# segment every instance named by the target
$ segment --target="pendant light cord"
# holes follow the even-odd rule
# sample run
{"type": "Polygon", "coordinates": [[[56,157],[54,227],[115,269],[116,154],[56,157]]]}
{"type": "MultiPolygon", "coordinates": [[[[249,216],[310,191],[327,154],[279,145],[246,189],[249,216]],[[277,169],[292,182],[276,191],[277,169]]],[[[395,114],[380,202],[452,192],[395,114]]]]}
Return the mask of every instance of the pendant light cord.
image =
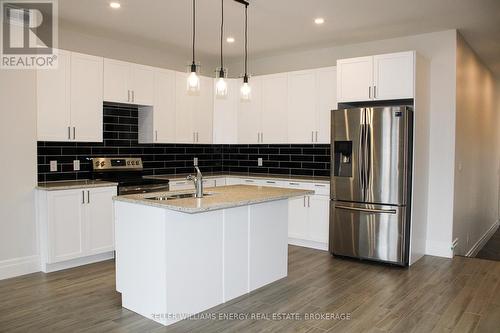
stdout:
{"type": "Polygon", "coordinates": [[[193,23],[192,21],[193,25],[192,49],[192,63],[194,66],[195,62],[195,30],[196,26],[195,19],[195,12],[196,8],[195,1],[197,0],[193,0],[193,23]]]}
{"type": "Polygon", "coordinates": [[[248,22],[247,24],[248,18],[248,13],[247,15],[248,5],[245,5],[245,78],[247,75],[247,42],[248,38],[247,34],[248,26],[247,28],[248,22]]]}
{"type": "Polygon", "coordinates": [[[221,0],[221,26],[220,45],[220,55],[221,69],[221,73],[223,70],[223,36],[224,18],[224,0],[221,0]]]}

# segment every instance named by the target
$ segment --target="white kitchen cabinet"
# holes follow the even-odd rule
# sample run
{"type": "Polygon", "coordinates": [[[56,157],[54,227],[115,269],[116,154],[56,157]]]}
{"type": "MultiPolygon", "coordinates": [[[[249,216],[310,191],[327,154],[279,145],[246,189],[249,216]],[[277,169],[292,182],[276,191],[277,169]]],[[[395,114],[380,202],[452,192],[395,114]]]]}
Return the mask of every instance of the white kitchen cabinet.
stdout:
{"type": "Polygon", "coordinates": [[[290,238],[303,239],[307,238],[308,224],[308,216],[307,199],[307,195],[302,197],[289,199],[288,235],[290,238]]]}
{"type": "Polygon", "coordinates": [[[337,98],[338,102],[349,102],[366,101],[372,99],[373,73],[373,57],[371,56],[337,60],[337,98]]]}
{"type": "Polygon", "coordinates": [[[201,143],[206,144],[212,142],[213,102],[213,90],[212,79],[205,77],[200,77],[202,88],[198,94],[189,94],[186,88],[187,73],[176,72],[176,93],[175,97],[176,109],[176,142],[181,143],[201,143]]]}
{"type": "Polygon", "coordinates": [[[317,93],[316,74],[315,70],[292,72],[288,74],[288,110],[287,114],[288,124],[288,143],[311,143],[315,142],[317,118],[316,110],[317,99],[316,97],[317,93]]]}
{"type": "Polygon", "coordinates": [[[86,251],[88,255],[96,254],[115,250],[114,249],[114,225],[113,202],[112,197],[117,194],[115,188],[94,188],[86,191],[87,201],[84,212],[85,212],[85,229],[86,251]]]}
{"type": "Polygon", "coordinates": [[[83,227],[84,211],[84,201],[85,199],[83,190],[69,190],[65,191],[57,191],[48,193],[47,197],[48,229],[48,262],[53,263],[73,259],[83,256],[85,251],[84,246],[83,227]]]}
{"type": "Polygon", "coordinates": [[[293,72],[288,73],[288,143],[330,143],[330,114],[332,110],[337,108],[336,97],[336,67],[327,67],[318,69],[293,72]]]}
{"type": "Polygon", "coordinates": [[[288,77],[286,73],[280,74],[266,75],[261,77],[262,81],[262,120],[261,143],[271,143],[276,144],[283,143],[287,143],[288,139],[287,118],[288,81],[288,77]]]}
{"type": "MultiPolygon", "coordinates": [[[[227,79],[228,89],[228,94],[223,98],[219,97],[214,94],[213,101],[214,99],[213,122],[213,144],[235,144],[238,138],[237,131],[238,126],[237,119],[238,111],[239,89],[242,79],[227,79]]],[[[214,87],[216,83],[216,79],[214,79],[214,87]]]]}
{"type": "Polygon", "coordinates": [[[374,87],[373,96],[375,100],[409,99],[414,97],[414,72],[415,52],[398,52],[400,53],[395,53],[373,56],[373,67],[374,87]]]}
{"type": "Polygon", "coordinates": [[[128,103],[140,105],[153,105],[154,99],[154,75],[155,69],[152,67],[121,61],[110,59],[104,59],[104,100],[111,102],[128,103]]]}
{"type": "Polygon", "coordinates": [[[195,189],[193,181],[187,180],[177,180],[173,181],[170,181],[169,184],[169,190],[172,191],[189,190],[193,190],[195,189]]]}
{"type": "Polygon", "coordinates": [[[51,271],[51,265],[72,260],[110,252],[114,250],[114,221],[112,196],[116,195],[116,187],[103,187],[99,188],[90,188],[48,191],[42,190],[37,191],[38,219],[40,234],[40,248],[43,272],[51,271]]]}
{"type": "Polygon", "coordinates": [[[376,100],[384,100],[409,99],[414,97],[414,85],[415,77],[414,73],[415,65],[415,52],[412,51],[346,59],[337,60],[337,97],[338,101],[343,103],[376,100]]]}
{"type": "Polygon", "coordinates": [[[139,143],[171,143],[175,142],[176,126],[175,91],[175,72],[168,70],[158,69],[155,71],[154,90],[154,106],[139,107],[139,143]]]}
{"type": "Polygon", "coordinates": [[[261,77],[252,77],[248,80],[251,87],[251,100],[247,101],[238,100],[238,128],[237,132],[238,138],[238,144],[255,144],[261,142],[262,124],[262,81],[261,77]]]}
{"type": "Polygon", "coordinates": [[[70,81],[71,53],[63,50],[58,50],[58,67],[50,70],[38,70],[36,74],[37,86],[37,137],[38,141],[62,141],[69,140],[70,132],[70,81]]]}
{"type": "Polygon", "coordinates": [[[308,203],[309,213],[308,222],[307,239],[312,241],[321,243],[328,244],[329,232],[329,220],[330,198],[328,195],[312,195],[308,197],[308,203]]]}
{"type": "Polygon", "coordinates": [[[73,52],[71,55],[71,91],[70,95],[71,107],[71,117],[72,135],[73,141],[82,142],[102,142],[103,138],[103,60],[102,58],[73,52]]]}
{"type": "Polygon", "coordinates": [[[336,67],[324,67],[316,70],[316,85],[317,89],[316,100],[316,124],[315,143],[330,144],[331,140],[331,135],[330,131],[331,127],[331,111],[337,109],[337,71],[336,67]]]}
{"type": "Polygon", "coordinates": [[[103,58],[78,53],[59,50],[59,65],[57,69],[51,70],[37,70],[37,141],[71,141],[102,142],[102,105],[103,99],[102,92],[103,58]]]}

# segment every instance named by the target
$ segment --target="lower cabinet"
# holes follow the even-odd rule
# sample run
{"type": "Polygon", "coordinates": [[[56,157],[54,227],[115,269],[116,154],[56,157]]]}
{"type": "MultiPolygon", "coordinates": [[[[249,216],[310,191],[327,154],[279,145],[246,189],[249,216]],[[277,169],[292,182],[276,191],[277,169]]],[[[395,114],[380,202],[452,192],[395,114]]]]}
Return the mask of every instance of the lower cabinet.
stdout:
{"type": "Polygon", "coordinates": [[[291,244],[311,247],[326,250],[328,246],[329,224],[329,210],[330,198],[326,195],[311,195],[289,200],[289,241],[291,244]]]}
{"type": "Polygon", "coordinates": [[[42,271],[51,271],[50,265],[66,261],[114,251],[114,218],[112,197],[116,195],[116,187],[92,188],[49,191],[38,190],[38,219],[40,234],[40,246],[42,271]]]}

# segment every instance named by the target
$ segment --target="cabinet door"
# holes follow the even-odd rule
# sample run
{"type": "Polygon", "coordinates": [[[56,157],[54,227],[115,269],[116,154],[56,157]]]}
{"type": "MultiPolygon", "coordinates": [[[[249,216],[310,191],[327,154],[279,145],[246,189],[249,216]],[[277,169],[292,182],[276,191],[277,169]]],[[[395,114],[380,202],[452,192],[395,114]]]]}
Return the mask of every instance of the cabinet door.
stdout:
{"type": "Polygon", "coordinates": [[[206,77],[201,77],[201,82],[200,83],[203,87],[198,96],[193,96],[190,98],[194,98],[194,103],[193,118],[195,134],[195,142],[201,144],[211,144],[213,139],[213,134],[212,130],[213,122],[213,100],[214,92],[212,83],[214,79],[206,77]]]}
{"type": "Polygon", "coordinates": [[[66,190],[64,191],[52,191],[47,194],[48,204],[48,225],[49,263],[53,263],[73,259],[84,255],[83,228],[83,220],[84,190],[66,190]]]}
{"type": "Polygon", "coordinates": [[[338,102],[347,102],[366,101],[372,99],[373,67],[373,57],[369,56],[367,57],[363,57],[338,60],[337,63],[337,96],[338,102]]]}
{"type": "MultiPolygon", "coordinates": [[[[225,98],[221,98],[214,95],[213,126],[213,144],[237,144],[237,108],[239,97],[239,84],[243,81],[234,79],[228,79],[228,94],[225,98]]],[[[214,78],[214,87],[216,82],[214,78]]]]}
{"type": "Polygon", "coordinates": [[[288,218],[288,236],[291,238],[303,239],[307,239],[308,231],[308,218],[307,197],[301,197],[289,199],[288,218]]]}
{"type": "Polygon", "coordinates": [[[175,99],[176,107],[176,142],[181,143],[195,143],[195,133],[193,121],[194,98],[197,97],[188,94],[186,87],[187,74],[185,73],[176,72],[176,95],[175,99]]]}
{"type": "Polygon", "coordinates": [[[378,100],[403,99],[414,98],[414,51],[404,52],[380,55],[374,56],[374,98],[378,100]]]}
{"type": "Polygon", "coordinates": [[[70,136],[69,128],[70,126],[70,72],[71,62],[70,53],[59,49],[58,54],[58,68],[49,70],[37,70],[37,141],[70,141],[70,136]]]}
{"type": "Polygon", "coordinates": [[[71,116],[72,134],[74,141],[89,142],[102,142],[103,128],[103,58],[76,53],[72,53],[71,58],[71,116]]]}
{"type": "Polygon", "coordinates": [[[238,144],[254,144],[260,142],[260,133],[262,129],[262,85],[261,77],[253,77],[248,80],[251,88],[251,101],[238,101],[238,144]]]}
{"type": "Polygon", "coordinates": [[[110,251],[114,250],[114,211],[112,198],[116,193],[116,188],[93,188],[85,191],[86,198],[86,202],[84,214],[85,236],[85,243],[86,254],[91,255],[110,251]]]}
{"type": "Polygon", "coordinates": [[[329,233],[329,210],[330,200],[329,196],[321,195],[313,195],[308,198],[309,211],[308,224],[307,239],[318,242],[324,243],[328,243],[329,233]]]}
{"type": "Polygon", "coordinates": [[[336,67],[320,68],[316,72],[317,87],[316,94],[316,125],[315,142],[318,143],[329,144],[331,140],[330,134],[331,124],[331,110],[337,109],[337,96],[336,98],[337,91],[336,87],[337,83],[337,74],[336,67]]]}
{"type": "Polygon", "coordinates": [[[278,74],[274,75],[262,76],[262,136],[261,141],[264,143],[287,143],[288,138],[287,133],[287,113],[288,85],[287,74],[278,74]]]}
{"type": "Polygon", "coordinates": [[[154,104],[155,80],[155,73],[154,68],[147,66],[139,65],[135,64],[131,64],[131,82],[130,86],[131,94],[131,101],[133,104],[144,105],[149,105],[149,106],[154,104]]]}
{"type": "Polygon", "coordinates": [[[288,112],[287,116],[288,122],[288,143],[311,143],[315,142],[316,128],[316,98],[317,88],[315,71],[306,71],[292,72],[288,74],[288,112]]]}
{"type": "Polygon", "coordinates": [[[163,70],[155,72],[155,98],[153,110],[153,114],[154,142],[163,143],[175,143],[176,119],[175,88],[175,72],[163,70]]]}
{"type": "Polygon", "coordinates": [[[109,59],[104,59],[104,101],[126,103],[130,102],[130,63],[109,59]]]}

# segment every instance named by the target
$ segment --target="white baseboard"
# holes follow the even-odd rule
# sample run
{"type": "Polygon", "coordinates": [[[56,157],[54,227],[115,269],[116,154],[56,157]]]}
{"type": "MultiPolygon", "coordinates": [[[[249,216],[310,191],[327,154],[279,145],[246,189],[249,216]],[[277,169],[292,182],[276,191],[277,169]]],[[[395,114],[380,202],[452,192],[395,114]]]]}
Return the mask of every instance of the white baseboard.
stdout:
{"type": "Polygon", "coordinates": [[[484,246],[490,239],[500,226],[500,221],[496,221],[486,232],[473,246],[466,254],[466,257],[475,257],[477,254],[484,246]]]}
{"type": "Polygon", "coordinates": [[[290,238],[289,236],[288,240],[288,244],[293,245],[304,247],[312,248],[314,249],[328,251],[328,244],[326,243],[312,241],[299,239],[295,238],[290,238]]]}
{"type": "Polygon", "coordinates": [[[115,258],[115,252],[113,251],[103,253],[75,259],[56,263],[50,264],[41,264],[41,270],[46,273],[67,269],[89,264],[107,260],[115,258]]]}
{"type": "Polygon", "coordinates": [[[448,258],[453,258],[453,244],[451,243],[428,240],[426,242],[426,255],[441,257],[448,258]]]}
{"type": "Polygon", "coordinates": [[[14,277],[32,273],[40,271],[40,259],[38,255],[33,255],[35,256],[30,256],[18,258],[11,259],[0,261],[0,280],[14,277]]]}

